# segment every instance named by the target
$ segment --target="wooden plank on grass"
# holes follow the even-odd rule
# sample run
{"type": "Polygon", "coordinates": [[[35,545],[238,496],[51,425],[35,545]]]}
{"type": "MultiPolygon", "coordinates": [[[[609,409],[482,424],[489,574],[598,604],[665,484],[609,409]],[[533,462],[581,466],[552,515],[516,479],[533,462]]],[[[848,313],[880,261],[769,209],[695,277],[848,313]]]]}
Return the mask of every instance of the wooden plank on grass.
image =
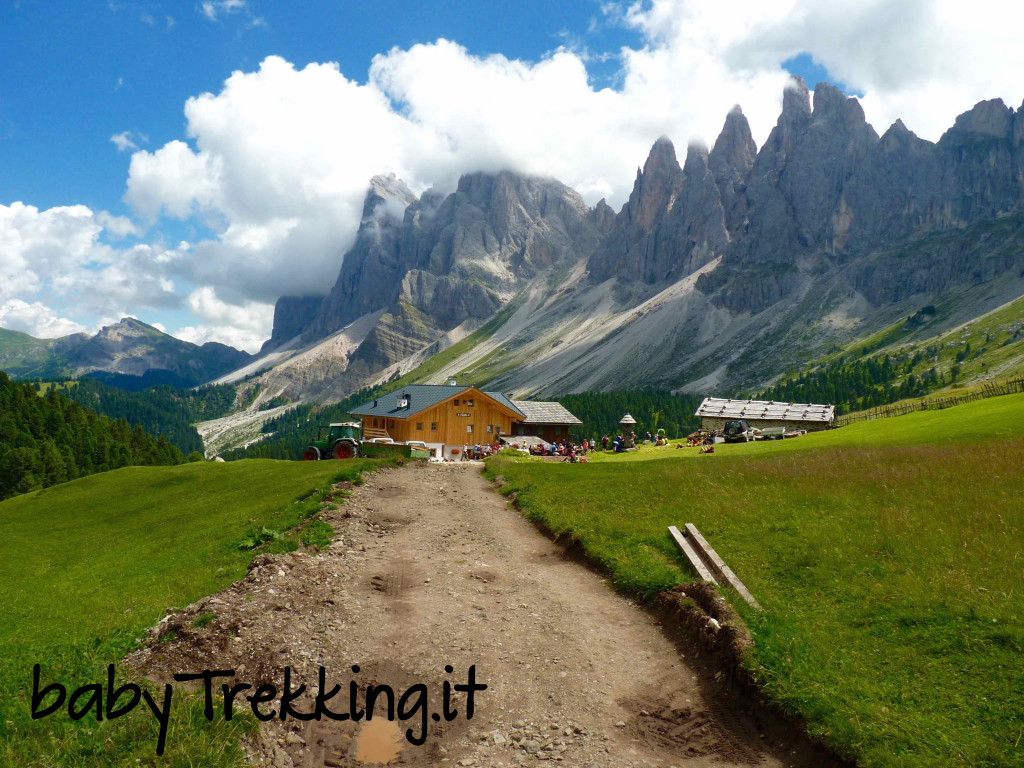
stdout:
{"type": "Polygon", "coordinates": [[[669,526],[668,531],[679,548],[688,559],[703,580],[718,585],[718,582],[692,546],[676,526],[669,526]]]}
{"type": "Polygon", "coordinates": [[[688,538],[692,540],[694,547],[707,563],[711,571],[730,586],[743,597],[746,602],[758,610],[764,610],[745,586],[704,538],[692,523],[687,523],[685,527],[688,538]]]}

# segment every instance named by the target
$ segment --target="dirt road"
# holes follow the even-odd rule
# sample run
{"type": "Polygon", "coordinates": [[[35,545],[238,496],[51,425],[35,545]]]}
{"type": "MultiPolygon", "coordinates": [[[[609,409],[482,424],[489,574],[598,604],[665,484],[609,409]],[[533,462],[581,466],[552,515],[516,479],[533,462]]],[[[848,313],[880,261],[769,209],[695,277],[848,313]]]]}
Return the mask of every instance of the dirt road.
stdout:
{"type": "MultiPolygon", "coordinates": [[[[236,681],[281,683],[283,666],[291,666],[294,685],[317,686],[319,666],[325,667],[327,686],[342,685],[330,708],[348,712],[348,681],[390,685],[398,695],[420,682],[428,687],[431,713],[440,713],[444,680],[465,684],[470,666],[487,689],[476,693],[474,718],[465,719],[466,695],[453,694],[458,718],[428,721],[425,744],[416,747],[399,737],[398,724],[374,717],[373,725],[333,720],[269,722],[250,751],[253,763],[281,766],[353,766],[392,757],[395,765],[513,766],[551,760],[572,766],[769,766],[812,763],[783,731],[764,733],[753,717],[739,714],[735,704],[718,692],[712,670],[693,669],[648,613],[613,592],[600,576],[569,560],[491,488],[475,466],[430,465],[386,470],[370,475],[342,506],[325,513],[338,535],[328,552],[259,557],[247,580],[166,619],[159,633],[175,632],[137,654],[131,661],[151,678],[166,678],[180,670],[235,668],[236,681]],[[196,615],[217,615],[201,629],[193,625],[196,615]]],[[[313,699],[305,694],[294,706],[312,711],[313,699]]],[[[417,733],[419,713],[400,727],[417,733]]]]}

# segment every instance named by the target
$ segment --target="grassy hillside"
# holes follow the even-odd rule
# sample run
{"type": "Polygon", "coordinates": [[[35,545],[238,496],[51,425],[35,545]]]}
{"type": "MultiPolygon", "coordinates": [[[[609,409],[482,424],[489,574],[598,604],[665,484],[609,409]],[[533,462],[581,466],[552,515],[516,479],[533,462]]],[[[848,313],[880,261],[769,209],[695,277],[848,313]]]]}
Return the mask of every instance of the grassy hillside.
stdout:
{"type": "MultiPolygon", "coordinates": [[[[6,611],[0,632],[0,766],[25,766],[48,755],[47,766],[153,765],[158,730],[148,711],[97,724],[91,716],[74,724],[65,712],[32,722],[27,701],[31,691],[33,663],[42,664],[44,681],[59,681],[69,686],[105,680],[106,664],[118,661],[169,606],[183,606],[240,578],[256,550],[245,548],[257,541],[264,528],[281,532],[304,521],[319,508],[320,490],[339,479],[352,479],[376,462],[306,462],[247,461],[230,463],[200,463],[169,467],[131,467],[81,479],[0,503],[0,603],[6,611]]],[[[254,724],[244,721],[210,725],[176,697],[163,765],[239,766],[238,733],[254,724]]],[[[297,532],[273,544],[278,549],[294,548],[304,533],[297,532]]]]}
{"type": "Polygon", "coordinates": [[[1024,375],[1024,301],[1023,297],[948,331],[936,332],[949,308],[941,304],[925,307],[890,327],[839,350],[806,368],[802,373],[785,376],[772,387],[759,393],[758,397],[793,402],[826,402],[835,404],[839,413],[864,409],[980,381],[1004,380],[1024,375]]]}
{"type": "Polygon", "coordinates": [[[618,589],[643,596],[694,578],[667,535],[666,526],[694,522],[767,609],[758,615],[736,600],[755,637],[752,669],[776,702],[807,719],[810,731],[865,766],[1010,766],[1024,763],[1024,598],[1024,518],[1019,501],[1024,495],[1024,395],[1013,395],[950,409],[870,422],[788,441],[720,446],[713,455],[698,455],[695,449],[649,448],[637,454],[600,457],[586,466],[492,459],[487,471],[504,475],[528,516],[578,538],[589,555],[610,569],[618,589]]]}
{"type": "Polygon", "coordinates": [[[38,339],[21,332],[0,327],[0,370],[8,371],[13,375],[39,375],[56,373],[59,366],[55,365],[51,346],[52,340],[38,339]]]}

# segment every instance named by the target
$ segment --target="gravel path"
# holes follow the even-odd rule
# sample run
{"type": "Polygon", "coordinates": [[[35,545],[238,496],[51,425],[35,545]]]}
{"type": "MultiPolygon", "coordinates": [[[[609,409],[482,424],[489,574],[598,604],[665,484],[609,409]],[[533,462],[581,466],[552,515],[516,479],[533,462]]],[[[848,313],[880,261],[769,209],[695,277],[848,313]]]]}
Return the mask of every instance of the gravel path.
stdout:
{"type": "MultiPolygon", "coordinates": [[[[466,720],[465,694],[452,694],[458,718],[427,722],[425,744],[417,747],[399,738],[397,725],[374,719],[374,729],[351,721],[272,721],[249,750],[252,763],[280,766],[355,766],[391,753],[394,765],[518,766],[553,761],[572,766],[765,766],[814,764],[785,733],[767,733],[724,696],[709,672],[692,668],[650,615],[611,590],[605,579],[567,558],[491,488],[476,466],[424,465],[371,473],[344,504],[324,514],[339,534],[327,552],[258,557],[245,581],[168,617],[130,662],[153,679],[167,679],[177,671],[234,668],[237,682],[268,682],[280,688],[285,665],[291,666],[293,685],[316,686],[322,664],[329,689],[337,682],[343,689],[328,705],[335,711],[348,712],[348,681],[391,685],[397,696],[419,682],[428,686],[429,713],[440,713],[443,682],[466,683],[470,666],[487,689],[476,693],[474,718],[466,720]],[[194,627],[195,616],[214,613],[217,617],[201,628],[194,627]]],[[[400,727],[421,732],[419,712],[400,727]]],[[[294,708],[312,711],[312,697],[303,695],[294,708]]]]}

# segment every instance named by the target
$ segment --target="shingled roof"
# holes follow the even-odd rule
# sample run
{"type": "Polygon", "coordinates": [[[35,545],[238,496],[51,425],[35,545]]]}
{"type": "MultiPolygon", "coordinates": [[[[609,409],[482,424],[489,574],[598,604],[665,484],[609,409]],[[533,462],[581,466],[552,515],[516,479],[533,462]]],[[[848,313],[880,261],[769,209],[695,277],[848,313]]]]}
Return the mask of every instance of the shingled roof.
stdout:
{"type": "MultiPolygon", "coordinates": [[[[407,419],[450,398],[455,398],[475,388],[468,386],[431,385],[409,385],[367,401],[348,412],[355,416],[378,416],[396,419],[407,419]],[[404,396],[408,396],[408,407],[399,409],[398,402],[404,396]]],[[[524,415],[502,392],[482,392],[486,395],[514,412],[524,415]]]]}
{"type": "Polygon", "coordinates": [[[833,405],[807,404],[752,400],[712,398],[708,396],[702,403],[694,415],[700,417],[734,419],[756,419],[788,421],[822,422],[826,423],[834,420],[835,410],[833,405]]]}
{"type": "Polygon", "coordinates": [[[555,402],[516,400],[511,403],[526,416],[524,424],[549,424],[582,425],[581,421],[559,403],[555,402]]]}

